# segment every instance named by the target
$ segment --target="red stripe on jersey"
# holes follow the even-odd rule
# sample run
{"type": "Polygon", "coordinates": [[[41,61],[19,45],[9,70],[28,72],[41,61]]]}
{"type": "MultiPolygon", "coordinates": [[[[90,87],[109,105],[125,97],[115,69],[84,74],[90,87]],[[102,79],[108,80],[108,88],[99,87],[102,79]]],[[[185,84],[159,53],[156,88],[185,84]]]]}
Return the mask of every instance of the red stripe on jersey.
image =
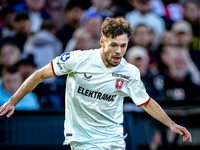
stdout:
{"type": "Polygon", "coordinates": [[[54,73],[53,64],[51,60],[51,65],[52,71],[54,75],[55,76],[56,76],[55,71],[54,73]]]}
{"type": "Polygon", "coordinates": [[[144,103],[138,106],[139,107],[140,107],[147,104],[151,99],[151,97],[149,97],[148,101],[147,101],[144,103]]]}

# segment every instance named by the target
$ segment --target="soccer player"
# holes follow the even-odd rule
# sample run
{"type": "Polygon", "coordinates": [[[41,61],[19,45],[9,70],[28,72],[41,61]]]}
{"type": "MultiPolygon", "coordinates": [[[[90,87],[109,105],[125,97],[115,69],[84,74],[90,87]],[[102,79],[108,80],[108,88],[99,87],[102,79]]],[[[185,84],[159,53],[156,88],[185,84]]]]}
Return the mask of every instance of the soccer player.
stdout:
{"type": "Polygon", "coordinates": [[[187,129],[173,122],[156,102],[148,96],[140,79],[139,70],[134,66],[126,62],[123,56],[126,51],[129,39],[131,36],[133,31],[129,22],[122,18],[106,18],[101,27],[102,36],[100,42],[102,47],[100,49],[81,51],[75,51],[68,53],[64,53],[59,57],[57,57],[44,67],[38,70],[30,76],[10,99],[10,100],[0,107],[0,113],[1,116],[7,113],[7,117],[10,117],[14,112],[15,107],[20,100],[37,86],[37,84],[41,82],[45,79],[64,74],[68,74],[68,77],[66,85],[66,110],[64,126],[65,126],[65,144],[69,144],[73,150],[92,149],[110,149],[114,150],[125,149],[125,145],[123,132],[123,128],[121,124],[123,121],[123,97],[130,96],[135,104],[144,108],[150,115],[170,128],[175,133],[177,133],[183,136],[183,141],[189,140],[189,142],[192,142],[191,135],[187,129]]]}

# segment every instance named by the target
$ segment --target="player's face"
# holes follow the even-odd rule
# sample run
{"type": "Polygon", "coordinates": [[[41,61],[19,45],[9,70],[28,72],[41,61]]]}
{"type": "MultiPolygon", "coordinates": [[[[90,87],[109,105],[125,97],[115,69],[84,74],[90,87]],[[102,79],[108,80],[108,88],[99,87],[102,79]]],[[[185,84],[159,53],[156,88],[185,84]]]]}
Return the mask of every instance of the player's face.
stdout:
{"type": "Polygon", "coordinates": [[[129,38],[128,40],[127,34],[122,34],[124,35],[120,35],[115,38],[103,37],[101,39],[101,46],[103,47],[102,49],[101,56],[104,63],[107,68],[110,68],[119,65],[120,62],[126,51],[128,43],[129,38]]]}

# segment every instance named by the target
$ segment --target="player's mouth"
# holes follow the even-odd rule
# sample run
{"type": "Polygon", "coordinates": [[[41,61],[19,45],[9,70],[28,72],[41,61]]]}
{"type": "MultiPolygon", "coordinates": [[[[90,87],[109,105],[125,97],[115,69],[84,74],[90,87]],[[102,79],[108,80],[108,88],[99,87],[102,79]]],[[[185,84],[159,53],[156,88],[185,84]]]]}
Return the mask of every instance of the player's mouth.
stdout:
{"type": "Polygon", "coordinates": [[[121,59],[121,57],[112,57],[113,61],[115,62],[119,62],[121,59]]]}

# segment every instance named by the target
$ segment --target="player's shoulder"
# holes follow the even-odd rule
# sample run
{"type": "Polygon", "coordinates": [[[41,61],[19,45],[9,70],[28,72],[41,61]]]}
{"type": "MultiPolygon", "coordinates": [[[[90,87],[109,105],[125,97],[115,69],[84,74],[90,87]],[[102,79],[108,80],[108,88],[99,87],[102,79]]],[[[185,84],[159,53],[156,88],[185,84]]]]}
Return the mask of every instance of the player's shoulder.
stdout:
{"type": "Polygon", "coordinates": [[[122,60],[123,70],[133,78],[139,74],[139,69],[135,66],[125,61],[127,60],[124,59],[122,60]]]}

